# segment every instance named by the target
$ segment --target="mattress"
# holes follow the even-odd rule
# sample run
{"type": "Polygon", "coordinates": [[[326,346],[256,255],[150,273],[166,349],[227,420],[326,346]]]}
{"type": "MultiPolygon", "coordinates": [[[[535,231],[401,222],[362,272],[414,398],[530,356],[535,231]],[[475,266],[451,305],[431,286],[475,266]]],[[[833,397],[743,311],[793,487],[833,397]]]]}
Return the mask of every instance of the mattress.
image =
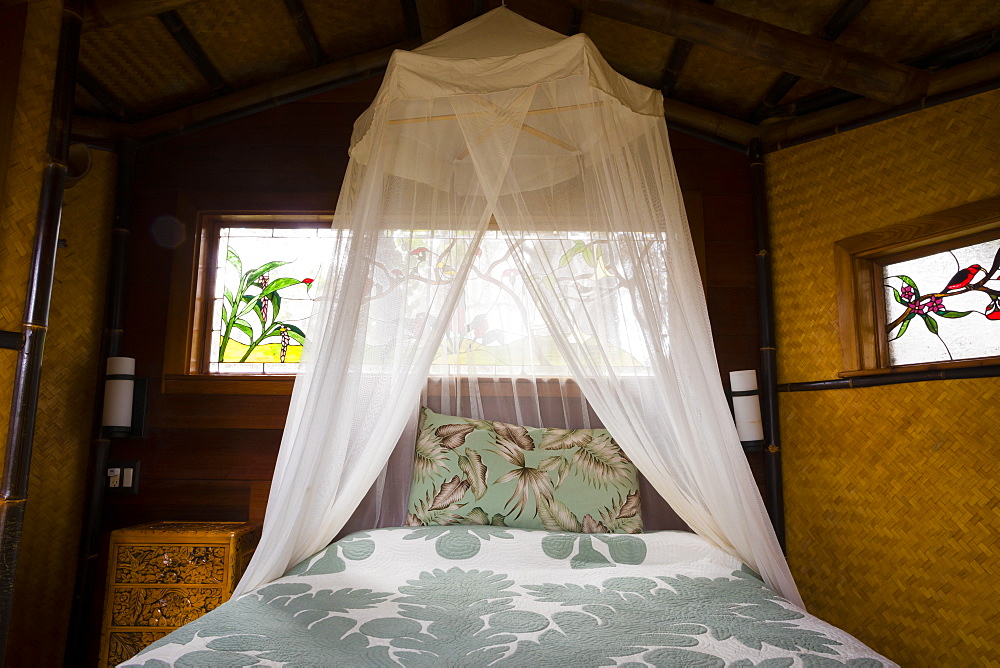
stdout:
{"type": "Polygon", "coordinates": [[[486,526],[441,526],[379,529],[351,534],[296,566],[283,577],[231,601],[151,645],[123,666],[555,666],[693,666],[738,668],[833,667],[871,668],[896,665],[844,632],[808,614],[774,593],[746,566],[692,533],[658,532],[636,535],[580,534],[486,526]]]}

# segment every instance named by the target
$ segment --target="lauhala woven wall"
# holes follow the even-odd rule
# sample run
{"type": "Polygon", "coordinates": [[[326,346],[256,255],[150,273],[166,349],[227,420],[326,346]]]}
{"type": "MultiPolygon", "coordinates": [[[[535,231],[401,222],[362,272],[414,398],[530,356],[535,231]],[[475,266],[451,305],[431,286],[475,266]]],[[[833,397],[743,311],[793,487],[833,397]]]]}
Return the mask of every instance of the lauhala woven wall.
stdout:
{"type": "MultiPolygon", "coordinates": [[[[28,499],[17,571],[7,659],[7,666],[61,665],[72,592],[82,511],[83,490],[97,373],[115,176],[115,156],[94,151],[92,171],[66,194],[60,236],[69,244],[58,252],[49,327],[45,348],[28,499]]],[[[10,162],[0,216],[0,328],[20,330],[44,163],[58,42],[61,4],[58,0],[39,0],[30,3],[19,80],[10,162]]],[[[4,434],[9,417],[15,353],[0,350],[0,411],[4,434]]]]}
{"type": "MultiPolygon", "coordinates": [[[[1000,379],[925,382],[861,389],[785,393],[780,396],[789,560],[810,611],[850,632],[903,665],[986,665],[1000,657],[1000,611],[996,597],[996,566],[1000,561],[1000,444],[997,427],[1000,379]]],[[[837,319],[833,243],[839,239],[1000,194],[1000,91],[993,91],[771,154],[766,159],[773,251],[780,384],[834,378],[842,368],[837,319]]]]}

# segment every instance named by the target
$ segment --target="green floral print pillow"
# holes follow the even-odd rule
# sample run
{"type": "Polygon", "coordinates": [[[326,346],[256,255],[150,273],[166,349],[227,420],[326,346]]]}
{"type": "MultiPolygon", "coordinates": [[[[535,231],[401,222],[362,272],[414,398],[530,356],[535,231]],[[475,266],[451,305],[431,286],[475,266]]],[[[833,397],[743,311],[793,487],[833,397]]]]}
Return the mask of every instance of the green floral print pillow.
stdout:
{"type": "Polygon", "coordinates": [[[423,407],[415,451],[415,463],[406,522],[408,526],[475,524],[593,533],[641,533],[642,527],[637,471],[606,429],[579,430],[530,428],[509,424],[442,415],[423,407]]]}

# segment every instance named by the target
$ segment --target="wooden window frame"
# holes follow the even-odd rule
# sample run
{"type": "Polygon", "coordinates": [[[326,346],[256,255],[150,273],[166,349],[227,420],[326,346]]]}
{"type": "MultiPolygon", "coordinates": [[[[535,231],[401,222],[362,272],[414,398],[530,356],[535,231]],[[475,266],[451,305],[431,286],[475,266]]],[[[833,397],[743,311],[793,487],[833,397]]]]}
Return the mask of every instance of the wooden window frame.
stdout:
{"type": "Polygon", "coordinates": [[[963,205],[841,240],[835,243],[834,250],[837,280],[840,335],[844,370],[839,375],[844,377],[990,365],[1000,363],[1000,356],[895,366],[889,363],[888,339],[885,333],[885,310],[882,271],[884,266],[996,238],[1000,225],[1000,196],[963,205]]]}
{"type": "MultiPolygon", "coordinates": [[[[215,248],[207,233],[208,227],[222,221],[263,225],[276,222],[331,223],[337,193],[230,193],[183,191],[178,194],[176,217],[191,232],[174,251],[169,295],[162,385],[161,390],[168,394],[204,394],[289,396],[292,390],[295,375],[261,374],[223,374],[207,372],[207,337],[210,330],[211,302],[205,297],[208,286],[215,282],[215,248]]],[[[705,258],[703,206],[701,191],[682,192],[703,283],[708,286],[705,258]]],[[[510,393],[510,384],[499,383],[495,389],[480,388],[486,394],[493,392],[510,393]]],[[[542,380],[535,391],[546,397],[553,392],[542,380]]],[[[517,383],[518,391],[524,393],[523,383],[517,383]]],[[[435,385],[428,387],[433,394],[435,385]]]]}
{"type": "Polygon", "coordinates": [[[336,193],[231,193],[181,192],[178,197],[176,218],[191,232],[174,251],[169,297],[162,391],[171,394],[208,394],[289,396],[292,390],[294,375],[262,374],[221,374],[207,372],[207,337],[210,330],[211,300],[206,298],[208,286],[214,285],[216,241],[210,232],[221,224],[244,224],[260,226],[277,223],[302,223],[308,225],[331,224],[336,193]]]}

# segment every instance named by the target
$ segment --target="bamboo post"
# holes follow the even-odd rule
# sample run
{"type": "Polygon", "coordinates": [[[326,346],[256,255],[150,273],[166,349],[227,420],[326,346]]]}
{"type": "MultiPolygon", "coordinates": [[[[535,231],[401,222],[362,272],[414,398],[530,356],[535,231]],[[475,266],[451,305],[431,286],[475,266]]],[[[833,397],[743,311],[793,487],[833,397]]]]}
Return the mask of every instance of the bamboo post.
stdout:
{"type": "Polygon", "coordinates": [[[776,348],[774,328],[768,221],[764,167],[760,139],[753,139],[749,147],[751,188],[754,221],[757,235],[757,285],[759,312],[761,366],[760,397],[765,443],[764,457],[766,494],[765,503],[781,548],[786,550],[779,415],[778,410],[776,348]]]}
{"type": "MultiPolygon", "coordinates": [[[[106,472],[110,440],[102,431],[104,373],[98,375],[92,430],[92,445],[89,457],[83,520],[78,553],[78,561],[65,652],[65,657],[79,657],[84,655],[91,630],[90,617],[94,595],[100,589],[102,566],[99,562],[101,529],[105,496],[106,472]]],[[[105,325],[100,348],[100,370],[104,370],[108,357],[122,354],[124,303],[129,242],[134,200],[134,181],[136,146],[135,141],[125,141],[118,146],[118,151],[114,218],[111,233],[111,244],[104,316],[105,325]]]]}
{"type": "Polygon", "coordinates": [[[47,147],[47,163],[44,169],[26,297],[23,322],[24,343],[16,363],[2,482],[0,488],[4,501],[0,508],[0,540],[2,544],[0,563],[0,665],[6,652],[19,546],[27,500],[28,485],[43,352],[48,323],[63,197],[68,169],[67,162],[82,20],[82,0],[66,0],[62,12],[60,38],[47,147]]]}

